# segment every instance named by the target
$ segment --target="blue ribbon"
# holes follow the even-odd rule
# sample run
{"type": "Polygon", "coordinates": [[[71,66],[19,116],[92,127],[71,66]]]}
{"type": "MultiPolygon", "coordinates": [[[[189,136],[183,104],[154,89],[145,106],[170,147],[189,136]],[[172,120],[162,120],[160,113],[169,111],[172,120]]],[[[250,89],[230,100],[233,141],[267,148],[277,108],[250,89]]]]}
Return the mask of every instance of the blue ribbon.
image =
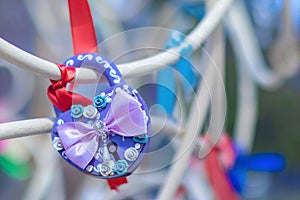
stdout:
{"type": "Polygon", "coordinates": [[[247,176],[247,172],[249,171],[262,172],[277,172],[282,171],[285,167],[286,163],[285,159],[281,154],[275,153],[257,153],[249,155],[243,154],[238,155],[235,162],[234,166],[228,171],[228,176],[233,186],[238,193],[242,194],[245,187],[247,176]]]}
{"type": "MultiPolygon", "coordinates": [[[[181,74],[182,88],[185,93],[184,95],[188,97],[190,96],[197,83],[197,78],[195,73],[192,68],[192,66],[189,60],[190,54],[193,48],[189,44],[185,46],[187,47],[182,48],[180,52],[180,58],[178,62],[170,67],[160,70],[157,75],[157,91],[156,102],[162,106],[165,110],[168,116],[172,116],[173,111],[175,106],[176,98],[176,92],[175,69],[181,74]]],[[[179,46],[184,42],[185,38],[183,34],[178,32],[172,32],[169,40],[165,48],[175,48],[179,46]]]]}
{"type": "Polygon", "coordinates": [[[205,13],[205,3],[203,2],[183,2],[182,5],[182,9],[188,13],[189,14],[195,17],[196,17],[196,19],[200,21],[204,17],[205,13]]]}

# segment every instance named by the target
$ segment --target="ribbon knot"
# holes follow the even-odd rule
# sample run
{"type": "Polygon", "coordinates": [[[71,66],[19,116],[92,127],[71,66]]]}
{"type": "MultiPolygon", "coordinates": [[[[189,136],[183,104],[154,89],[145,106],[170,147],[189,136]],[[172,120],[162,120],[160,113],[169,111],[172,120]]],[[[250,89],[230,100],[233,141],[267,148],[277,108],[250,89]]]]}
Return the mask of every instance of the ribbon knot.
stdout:
{"type": "Polygon", "coordinates": [[[71,92],[66,90],[66,85],[74,79],[76,74],[76,69],[71,67],[67,67],[61,64],[57,64],[58,67],[61,73],[61,80],[56,81],[54,80],[50,80],[52,84],[48,87],[47,94],[49,98],[53,105],[54,105],[60,110],[64,112],[71,108],[72,103],[79,103],[85,105],[91,104],[91,100],[79,94],[71,92]]]}
{"type": "Polygon", "coordinates": [[[94,124],[94,130],[96,131],[99,136],[103,136],[102,135],[107,133],[108,131],[108,129],[106,125],[103,121],[99,120],[96,120],[94,124]]]}

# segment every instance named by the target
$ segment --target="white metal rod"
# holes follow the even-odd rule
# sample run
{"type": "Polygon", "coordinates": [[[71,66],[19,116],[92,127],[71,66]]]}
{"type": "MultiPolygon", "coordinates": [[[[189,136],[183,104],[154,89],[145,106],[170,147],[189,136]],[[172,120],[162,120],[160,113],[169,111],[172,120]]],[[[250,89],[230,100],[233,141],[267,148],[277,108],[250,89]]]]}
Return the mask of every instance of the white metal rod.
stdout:
{"type": "MultiPolygon", "coordinates": [[[[217,69],[214,84],[214,88],[211,94],[211,114],[210,125],[208,128],[207,132],[210,136],[210,141],[211,139],[212,144],[216,144],[220,137],[223,132],[226,114],[226,98],[224,81],[225,49],[224,39],[223,24],[220,24],[214,31],[211,35],[209,40],[211,45],[211,49],[210,54],[211,58],[215,68],[217,69]]],[[[208,0],[207,5],[208,9],[210,9],[216,4],[217,0],[208,0]]],[[[205,152],[205,154],[207,153],[209,152],[205,152]]]]}
{"type": "MultiPolygon", "coordinates": [[[[37,75],[39,75],[45,78],[55,80],[60,80],[61,76],[59,70],[55,64],[32,55],[16,47],[0,38],[0,58],[25,69],[37,75]]],[[[188,44],[184,42],[179,48],[169,50],[147,58],[132,62],[118,65],[121,72],[125,78],[134,77],[138,75],[143,75],[147,74],[176,62],[179,57],[178,52],[188,44]]],[[[205,40],[209,36],[216,26],[223,18],[226,12],[229,8],[233,0],[220,0],[207,14],[205,17],[187,37],[187,41],[192,47],[195,51],[205,40]]],[[[76,81],[85,80],[85,82],[98,81],[99,76],[93,71],[89,69],[80,69],[76,81]]]]}
{"type": "Polygon", "coordinates": [[[216,75],[219,73],[218,69],[215,64],[216,59],[222,58],[217,54],[222,52],[217,49],[219,39],[215,38],[218,35],[215,35],[214,38],[211,38],[211,52],[212,60],[208,60],[207,69],[203,76],[202,81],[196,93],[191,107],[186,126],[186,132],[183,137],[178,150],[175,156],[176,162],[174,162],[167,177],[166,181],[158,195],[158,200],[173,199],[175,193],[183,176],[188,163],[190,157],[193,151],[195,142],[197,139],[205,120],[209,105],[211,94],[215,86],[215,82],[216,78],[220,78],[216,75]]]}
{"type": "Polygon", "coordinates": [[[60,80],[61,77],[59,68],[53,63],[40,58],[20,49],[4,40],[4,39],[0,38],[0,58],[17,66],[29,71],[30,72],[34,74],[42,76],[49,79],[56,80],[60,80]]]}
{"type": "MultiPolygon", "coordinates": [[[[4,123],[0,123],[0,140],[2,140],[21,137],[35,135],[44,134],[46,134],[50,133],[54,122],[54,118],[36,118],[38,119],[33,119],[17,121],[4,123]]],[[[180,127],[174,122],[171,120],[155,116],[151,116],[152,124],[152,128],[154,133],[162,132],[167,134],[176,135],[183,135],[185,131],[184,128],[180,127]]]]}
{"type": "Polygon", "coordinates": [[[27,120],[10,122],[6,123],[0,123],[0,140],[4,140],[6,139],[22,137],[27,136],[50,133],[50,132],[52,128],[54,119],[52,118],[41,118],[37,119],[31,119],[27,120]]]}
{"type": "Polygon", "coordinates": [[[238,71],[238,99],[237,113],[236,120],[234,128],[234,138],[235,142],[241,146],[246,152],[251,152],[253,145],[255,137],[256,124],[257,120],[257,89],[255,83],[247,72],[242,66],[243,62],[239,62],[238,71]]]}
{"type": "Polygon", "coordinates": [[[183,137],[179,148],[176,153],[175,157],[176,161],[172,165],[164,185],[163,186],[158,195],[158,200],[173,199],[175,193],[181,180],[188,163],[190,157],[194,148],[194,143],[205,120],[205,118],[209,104],[209,90],[204,87],[209,87],[213,83],[214,79],[214,72],[212,67],[208,68],[203,77],[203,81],[198,90],[190,110],[189,118],[188,119],[186,128],[186,132],[183,137]]]}
{"type": "MultiPolygon", "coordinates": [[[[248,69],[255,68],[262,68],[266,67],[263,59],[261,55],[257,53],[249,53],[249,51],[254,51],[259,46],[251,43],[254,39],[254,35],[247,32],[246,35],[239,30],[242,23],[244,27],[251,26],[249,19],[246,18],[246,13],[240,13],[244,10],[243,5],[239,5],[243,2],[234,2],[234,8],[230,9],[228,16],[227,27],[231,32],[236,32],[233,34],[229,34],[229,38],[234,50],[235,55],[237,64],[237,92],[238,90],[237,99],[237,108],[236,119],[234,128],[233,133],[234,139],[246,152],[250,152],[252,149],[255,136],[255,132],[257,113],[257,91],[254,79],[257,75],[250,74],[248,69]],[[254,61],[255,59],[261,60],[259,61],[254,61]],[[260,66],[257,65],[258,62],[260,66]]],[[[277,79],[275,77],[272,81],[264,82],[261,81],[259,82],[267,87],[271,87],[276,86],[277,79]]],[[[265,75],[259,75],[261,77],[265,75]]],[[[251,29],[250,27],[246,29],[251,29]]],[[[250,31],[253,33],[253,30],[250,31]]]]}
{"type": "MultiPolygon", "coordinates": [[[[158,200],[173,199],[185,171],[194,148],[194,146],[205,120],[209,106],[210,98],[212,103],[211,109],[212,115],[210,125],[214,127],[207,129],[213,131],[208,133],[215,143],[222,132],[225,118],[225,116],[223,112],[225,108],[224,101],[225,99],[223,91],[222,82],[224,59],[223,29],[222,24],[218,24],[217,28],[213,32],[210,37],[208,45],[210,49],[208,51],[211,58],[207,63],[207,68],[205,72],[201,83],[200,84],[190,109],[186,127],[186,131],[175,157],[176,161],[171,167],[170,171],[164,184],[158,195],[158,200]],[[221,111],[216,110],[218,107],[217,103],[221,103],[221,111]],[[215,99],[221,97],[220,101],[215,99]],[[219,90],[215,90],[217,86],[219,90]],[[213,113],[213,106],[215,110],[213,113]],[[217,122],[213,120],[219,120],[217,122]]],[[[218,4],[212,0],[207,1],[209,13],[216,7],[211,7],[218,4]]]]}
{"type": "Polygon", "coordinates": [[[237,110],[235,123],[233,133],[234,138],[235,142],[241,146],[246,152],[250,152],[252,149],[255,136],[255,132],[257,116],[257,89],[254,81],[250,75],[247,71],[244,66],[246,62],[244,57],[240,50],[240,43],[236,42],[234,37],[230,36],[231,43],[233,47],[235,53],[237,64],[237,106],[237,110]]]}
{"type": "Polygon", "coordinates": [[[235,42],[240,44],[239,52],[245,60],[245,66],[248,72],[257,83],[266,89],[273,89],[278,87],[283,81],[281,75],[277,74],[270,70],[265,61],[262,54],[256,37],[250,20],[245,7],[242,1],[238,0],[232,6],[229,10],[226,19],[226,25],[231,37],[233,37],[235,42]]]}

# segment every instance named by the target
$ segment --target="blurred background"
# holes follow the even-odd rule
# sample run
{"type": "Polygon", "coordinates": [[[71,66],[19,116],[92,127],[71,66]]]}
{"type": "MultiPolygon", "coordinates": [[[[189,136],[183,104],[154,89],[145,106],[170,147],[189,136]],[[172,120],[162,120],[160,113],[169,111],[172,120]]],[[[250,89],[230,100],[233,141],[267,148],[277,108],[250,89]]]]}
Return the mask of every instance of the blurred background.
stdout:
{"type": "MultiPolygon", "coordinates": [[[[257,41],[259,45],[259,52],[265,60],[268,68],[285,77],[285,81],[277,88],[268,91],[256,84],[257,116],[253,130],[255,135],[251,152],[277,152],[285,157],[285,169],[280,172],[249,172],[244,192],[239,193],[240,199],[278,199],[295,200],[300,198],[300,161],[298,153],[300,142],[300,100],[300,47],[300,2],[296,0],[236,0],[241,2],[245,9],[244,13],[248,16],[257,41]]],[[[151,55],[166,47],[172,29],[187,34],[193,29],[206,13],[205,1],[166,0],[162,1],[151,0],[137,1],[127,1],[89,0],[101,54],[120,63],[151,55]],[[141,31],[131,32],[130,30],[145,27],[160,27],[169,29],[157,33],[141,31]],[[124,52],[151,44],[151,48],[140,53],[136,52],[120,56],[124,52]],[[127,30],[127,34],[119,34],[127,30]]],[[[52,148],[50,135],[44,135],[0,141],[0,199],[103,199],[108,188],[104,181],[87,177],[65,163],[52,148]]],[[[0,5],[0,37],[28,52],[53,62],[60,63],[72,55],[72,46],[67,1],[57,0],[46,1],[34,0],[1,0],[0,5]]],[[[0,123],[31,118],[54,116],[51,104],[46,95],[46,89],[50,85],[49,81],[31,74],[0,59],[0,123]]],[[[238,92],[236,88],[239,84],[238,73],[237,54],[234,49],[233,40],[229,38],[232,33],[226,24],[224,27],[226,60],[225,85],[227,100],[227,116],[224,130],[233,137],[237,115],[238,92]]],[[[195,172],[190,168],[182,183],[184,195],[175,199],[213,199],[213,190],[198,168],[195,172]],[[207,198],[198,198],[190,191],[192,182],[188,173],[196,173],[204,189],[207,198]]],[[[130,195],[123,193],[117,199],[155,199],[161,183],[151,182],[151,173],[144,176],[140,174],[133,175],[132,182],[144,181],[150,187],[130,195]]],[[[157,102],[159,93],[155,83],[157,75],[153,74],[127,81],[132,85],[140,86],[144,80],[154,83],[141,86],[139,91],[144,96],[149,108],[157,102]]],[[[158,149],[169,143],[173,136],[159,134],[154,137],[151,149],[158,149]]],[[[170,159],[176,149],[176,145],[169,148],[160,159],[149,158],[143,165],[148,165],[170,159]]],[[[201,61],[197,60],[201,53],[197,52],[198,57],[194,55],[190,58],[198,67],[201,61]]],[[[157,171],[165,175],[168,166],[157,171]]],[[[189,100],[185,104],[191,104],[189,100]]],[[[112,199],[117,197],[112,195],[112,199]]]]}

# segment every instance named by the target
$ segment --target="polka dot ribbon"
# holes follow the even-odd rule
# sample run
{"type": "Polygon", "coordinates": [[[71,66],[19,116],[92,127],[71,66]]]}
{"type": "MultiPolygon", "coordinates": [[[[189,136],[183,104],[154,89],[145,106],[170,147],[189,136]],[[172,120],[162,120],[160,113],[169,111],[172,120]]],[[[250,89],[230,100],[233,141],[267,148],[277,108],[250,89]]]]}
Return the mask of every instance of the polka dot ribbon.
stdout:
{"type": "MultiPolygon", "coordinates": [[[[74,54],[76,55],[82,53],[98,53],[97,46],[97,42],[94,28],[89,6],[87,0],[68,0],[71,27],[73,46],[74,54]]],[[[91,100],[81,95],[66,90],[66,85],[75,78],[76,70],[75,68],[66,67],[66,66],[58,64],[59,70],[60,68],[62,78],[58,81],[50,80],[52,84],[49,87],[47,93],[50,100],[58,109],[64,112],[70,109],[71,105],[75,103],[83,105],[87,105],[91,104],[91,100]]],[[[111,189],[117,190],[120,185],[127,183],[127,179],[123,177],[122,178],[108,179],[107,181],[111,189]]]]}

